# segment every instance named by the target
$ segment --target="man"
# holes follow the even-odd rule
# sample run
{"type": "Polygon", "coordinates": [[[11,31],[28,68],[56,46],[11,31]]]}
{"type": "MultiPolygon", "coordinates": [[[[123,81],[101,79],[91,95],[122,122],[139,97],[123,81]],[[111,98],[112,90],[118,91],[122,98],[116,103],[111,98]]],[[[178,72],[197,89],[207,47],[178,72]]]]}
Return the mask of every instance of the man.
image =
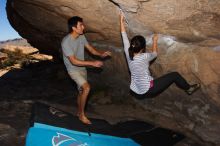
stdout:
{"type": "Polygon", "coordinates": [[[85,27],[83,23],[83,19],[77,16],[74,16],[68,20],[69,34],[63,38],[62,43],[61,42],[62,47],[64,63],[70,76],[76,83],[78,87],[79,93],[78,98],[77,96],[78,111],[77,116],[79,116],[79,120],[86,124],[91,124],[91,121],[86,117],[85,112],[85,106],[90,89],[90,86],[87,80],[87,72],[85,67],[101,67],[103,66],[103,62],[95,60],[96,61],[85,61],[84,58],[84,48],[86,48],[91,54],[102,57],[103,58],[109,56],[111,56],[111,52],[108,51],[104,52],[97,51],[95,48],[88,43],[83,33],[85,27]]]}

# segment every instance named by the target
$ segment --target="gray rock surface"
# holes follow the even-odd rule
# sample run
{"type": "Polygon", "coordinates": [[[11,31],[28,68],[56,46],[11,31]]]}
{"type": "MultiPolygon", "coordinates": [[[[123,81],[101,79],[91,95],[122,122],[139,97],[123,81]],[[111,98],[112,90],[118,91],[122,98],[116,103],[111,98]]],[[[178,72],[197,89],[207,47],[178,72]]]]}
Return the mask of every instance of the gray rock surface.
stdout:
{"type": "Polygon", "coordinates": [[[159,45],[159,55],[157,59],[151,67],[153,75],[157,77],[165,73],[172,71],[178,71],[191,83],[198,82],[202,82],[202,89],[192,96],[188,96],[174,86],[156,98],[142,101],[137,101],[138,106],[142,107],[147,111],[151,112],[153,116],[147,116],[142,118],[172,129],[179,131],[192,138],[198,142],[205,145],[220,145],[220,117],[220,85],[220,63],[219,59],[220,55],[220,43],[219,39],[220,25],[220,1],[216,0],[198,0],[194,1],[188,0],[183,1],[173,0],[168,0],[164,1],[158,0],[69,0],[15,0],[7,0],[7,12],[9,21],[22,37],[26,38],[30,44],[37,48],[42,52],[55,55],[59,54],[60,44],[62,38],[67,32],[67,19],[75,15],[83,16],[86,27],[86,35],[89,41],[94,43],[97,47],[110,50],[114,53],[111,59],[106,61],[105,66],[100,74],[91,74],[91,79],[100,79],[94,84],[105,86],[115,99],[122,98],[127,98],[128,94],[129,75],[126,63],[122,49],[121,38],[119,30],[118,9],[121,8],[125,14],[128,24],[127,28],[130,37],[136,34],[140,34],[145,35],[149,46],[151,43],[151,37],[152,33],[156,32],[160,34],[159,45]]]}

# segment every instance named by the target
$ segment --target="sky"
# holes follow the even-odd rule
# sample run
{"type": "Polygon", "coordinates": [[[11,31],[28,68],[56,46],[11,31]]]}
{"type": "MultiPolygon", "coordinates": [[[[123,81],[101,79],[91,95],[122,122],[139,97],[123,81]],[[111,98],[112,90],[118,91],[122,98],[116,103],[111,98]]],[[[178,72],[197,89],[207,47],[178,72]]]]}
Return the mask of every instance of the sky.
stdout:
{"type": "Polygon", "coordinates": [[[6,5],[6,1],[8,0],[0,0],[0,41],[8,40],[10,39],[21,38],[21,37],[12,27],[9,22],[7,18],[6,9],[5,10],[6,5]]]}

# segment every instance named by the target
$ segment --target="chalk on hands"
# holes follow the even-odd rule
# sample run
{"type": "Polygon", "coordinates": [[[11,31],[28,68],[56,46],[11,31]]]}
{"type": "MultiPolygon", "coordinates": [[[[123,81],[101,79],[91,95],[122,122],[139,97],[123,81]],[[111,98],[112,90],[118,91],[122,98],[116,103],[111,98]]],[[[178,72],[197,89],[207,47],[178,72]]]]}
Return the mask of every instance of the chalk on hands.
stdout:
{"type": "Polygon", "coordinates": [[[124,17],[125,21],[127,24],[128,26],[128,21],[125,15],[125,14],[121,8],[119,6],[119,9],[121,13],[124,17]]]}

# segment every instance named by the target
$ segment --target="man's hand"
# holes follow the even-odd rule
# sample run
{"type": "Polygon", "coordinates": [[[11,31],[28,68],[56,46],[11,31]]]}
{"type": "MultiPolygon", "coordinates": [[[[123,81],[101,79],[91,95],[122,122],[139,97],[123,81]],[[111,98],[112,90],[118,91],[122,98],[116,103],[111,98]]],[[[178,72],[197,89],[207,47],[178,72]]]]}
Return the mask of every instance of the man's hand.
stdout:
{"type": "Polygon", "coordinates": [[[110,51],[106,51],[104,52],[99,56],[103,58],[104,58],[108,56],[111,56],[111,52],[110,51]]]}
{"type": "Polygon", "coordinates": [[[94,67],[102,67],[103,66],[103,62],[101,61],[93,61],[91,65],[94,67]]]}

